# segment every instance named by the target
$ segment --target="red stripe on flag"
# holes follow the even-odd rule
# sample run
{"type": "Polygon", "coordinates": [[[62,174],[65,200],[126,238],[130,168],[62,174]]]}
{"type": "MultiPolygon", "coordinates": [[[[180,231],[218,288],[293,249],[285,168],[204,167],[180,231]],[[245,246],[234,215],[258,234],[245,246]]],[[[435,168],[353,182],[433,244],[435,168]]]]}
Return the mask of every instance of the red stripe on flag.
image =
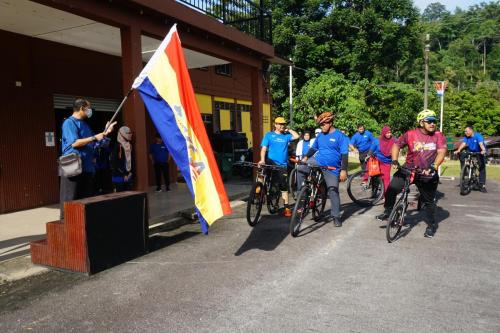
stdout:
{"type": "Polygon", "coordinates": [[[205,126],[202,120],[189,74],[182,49],[180,40],[177,32],[174,32],[170,41],[167,46],[165,51],[170,63],[176,74],[179,87],[179,93],[182,105],[185,111],[189,125],[194,129],[198,129],[196,133],[197,138],[201,145],[206,155],[212,177],[214,181],[220,200],[223,212],[226,215],[232,212],[230,205],[223,183],[220,173],[217,172],[213,173],[212,170],[218,170],[217,164],[214,157],[211,145],[205,130],[205,126]]]}

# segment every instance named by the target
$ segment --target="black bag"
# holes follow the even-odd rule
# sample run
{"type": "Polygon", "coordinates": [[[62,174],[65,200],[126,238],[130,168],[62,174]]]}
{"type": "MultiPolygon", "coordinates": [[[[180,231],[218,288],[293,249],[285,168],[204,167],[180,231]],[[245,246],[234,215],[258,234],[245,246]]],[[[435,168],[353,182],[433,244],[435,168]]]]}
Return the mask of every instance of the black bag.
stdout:
{"type": "Polygon", "coordinates": [[[70,154],[59,157],[58,161],[59,163],[59,175],[66,177],[73,177],[82,174],[82,161],[80,155],[76,153],[72,153],[70,154]]]}

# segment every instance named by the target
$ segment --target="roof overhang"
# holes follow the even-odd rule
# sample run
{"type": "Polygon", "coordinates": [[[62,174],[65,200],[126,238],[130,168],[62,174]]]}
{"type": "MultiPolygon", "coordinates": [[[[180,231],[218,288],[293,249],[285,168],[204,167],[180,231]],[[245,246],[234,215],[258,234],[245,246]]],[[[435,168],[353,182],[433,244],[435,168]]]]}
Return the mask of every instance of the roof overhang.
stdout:
{"type": "MultiPolygon", "coordinates": [[[[119,28],[88,19],[71,13],[26,0],[0,0],[0,29],[11,32],[95,51],[102,53],[121,57],[121,40],[119,28]]],[[[228,61],[196,51],[184,48],[185,57],[189,68],[198,68],[229,63],[228,61]]],[[[142,55],[143,61],[147,62],[162,41],[144,35],[141,37],[142,55]]]]}

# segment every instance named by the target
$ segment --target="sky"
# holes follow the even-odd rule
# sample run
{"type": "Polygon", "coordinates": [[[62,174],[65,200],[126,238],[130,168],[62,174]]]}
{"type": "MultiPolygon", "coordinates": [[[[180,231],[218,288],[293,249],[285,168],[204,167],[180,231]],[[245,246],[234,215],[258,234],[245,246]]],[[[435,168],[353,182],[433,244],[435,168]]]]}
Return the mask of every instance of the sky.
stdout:
{"type": "Polygon", "coordinates": [[[466,9],[470,6],[478,4],[481,2],[491,2],[487,0],[413,0],[413,1],[415,5],[421,12],[431,3],[435,2],[439,2],[444,5],[446,6],[447,10],[451,11],[449,12],[454,12],[454,11],[457,6],[461,8],[462,9],[466,9]]]}

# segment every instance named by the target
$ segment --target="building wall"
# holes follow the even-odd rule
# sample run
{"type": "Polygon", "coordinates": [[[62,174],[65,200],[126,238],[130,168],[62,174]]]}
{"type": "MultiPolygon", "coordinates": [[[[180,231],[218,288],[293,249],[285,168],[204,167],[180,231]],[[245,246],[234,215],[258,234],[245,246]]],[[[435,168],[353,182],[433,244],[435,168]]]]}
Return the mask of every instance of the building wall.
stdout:
{"type": "MultiPolygon", "coordinates": [[[[29,37],[0,30],[0,44],[9,46],[4,52],[0,52],[0,97],[2,101],[0,105],[0,213],[57,203],[59,199],[58,186],[57,165],[56,161],[59,154],[56,147],[45,147],[45,132],[55,132],[56,122],[52,99],[54,93],[61,94],[115,99],[122,100],[121,58],[74,47],[29,37]]],[[[237,129],[246,133],[251,145],[252,139],[250,128],[250,111],[235,111],[240,106],[251,106],[250,68],[235,62],[231,77],[216,74],[213,67],[206,70],[194,69],[190,71],[201,113],[206,120],[212,122],[212,126],[216,131],[219,127],[237,129]],[[214,107],[222,102],[234,109],[214,107]]],[[[154,126],[147,116],[148,142],[152,142],[155,131],[154,126]]],[[[268,104],[264,104],[264,131],[266,131],[266,114],[270,113],[268,104]]],[[[172,165],[171,179],[175,180],[176,168],[172,165]]],[[[150,184],[154,184],[154,175],[151,165],[150,184]]]]}

